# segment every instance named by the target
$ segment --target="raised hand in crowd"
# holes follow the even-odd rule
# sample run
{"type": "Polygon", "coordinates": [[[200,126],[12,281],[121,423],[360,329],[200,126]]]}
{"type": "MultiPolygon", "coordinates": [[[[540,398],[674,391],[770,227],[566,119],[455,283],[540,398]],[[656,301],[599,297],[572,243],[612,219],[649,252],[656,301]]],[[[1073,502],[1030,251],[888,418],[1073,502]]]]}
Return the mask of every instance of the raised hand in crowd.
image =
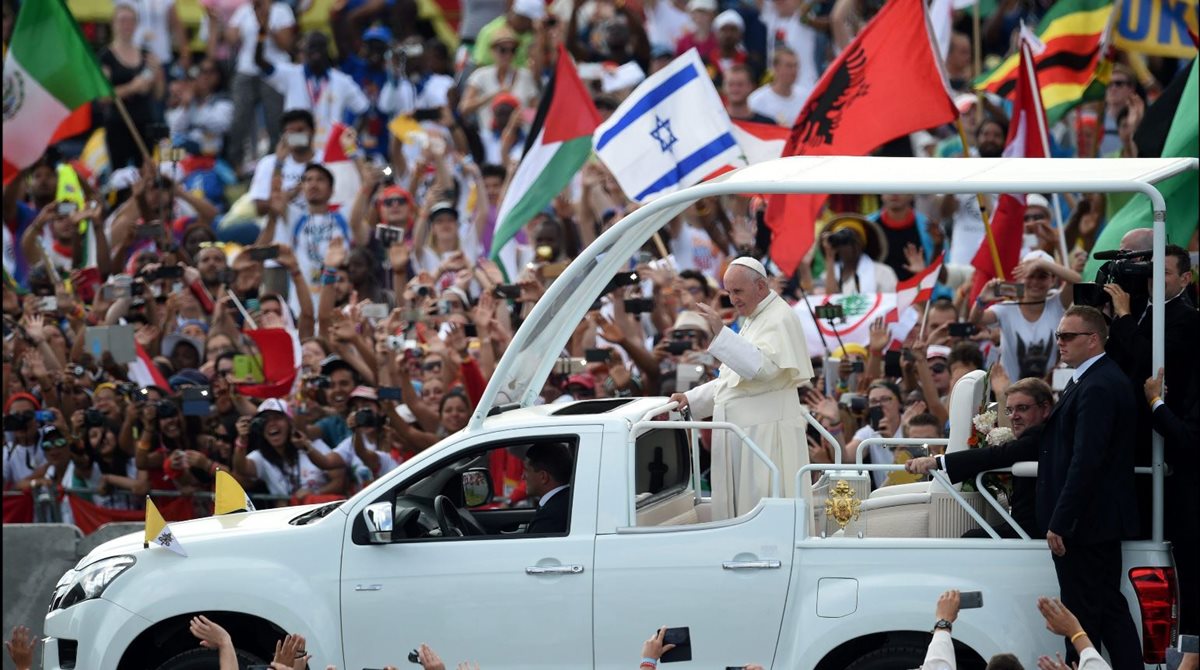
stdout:
{"type": "Polygon", "coordinates": [[[235,670],[239,667],[235,649],[230,635],[226,630],[203,615],[199,615],[189,621],[189,631],[200,641],[200,646],[218,651],[219,670],[235,670]]]}
{"type": "Polygon", "coordinates": [[[5,647],[11,660],[17,670],[32,670],[34,650],[37,641],[31,634],[31,630],[25,626],[15,626],[12,631],[10,640],[5,642],[5,647]]]}
{"type": "Polygon", "coordinates": [[[278,666],[287,670],[304,670],[312,656],[306,652],[306,640],[301,634],[290,633],[281,640],[276,641],[274,656],[271,665],[272,669],[278,666]]]}

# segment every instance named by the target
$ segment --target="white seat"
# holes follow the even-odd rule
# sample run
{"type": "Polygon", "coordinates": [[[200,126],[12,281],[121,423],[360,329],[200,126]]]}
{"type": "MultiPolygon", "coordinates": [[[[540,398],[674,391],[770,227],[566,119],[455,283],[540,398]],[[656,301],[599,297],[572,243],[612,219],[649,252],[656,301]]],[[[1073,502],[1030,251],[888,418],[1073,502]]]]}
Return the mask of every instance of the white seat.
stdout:
{"type": "MultiPolygon", "coordinates": [[[[860,508],[866,535],[876,537],[957,537],[974,525],[966,514],[940,485],[933,482],[917,482],[883,487],[871,492],[860,508]],[[931,505],[936,497],[939,504],[931,505]],[[950,501],[948,507],[943,499],[950,501]]],[[[986,390],[985,371],[973,371],[963,376],[955,385],[950,396],[949,418],[950,430],[947,453],[968,449],[967,441],[972,433],[972,422],[986,390]]]]}

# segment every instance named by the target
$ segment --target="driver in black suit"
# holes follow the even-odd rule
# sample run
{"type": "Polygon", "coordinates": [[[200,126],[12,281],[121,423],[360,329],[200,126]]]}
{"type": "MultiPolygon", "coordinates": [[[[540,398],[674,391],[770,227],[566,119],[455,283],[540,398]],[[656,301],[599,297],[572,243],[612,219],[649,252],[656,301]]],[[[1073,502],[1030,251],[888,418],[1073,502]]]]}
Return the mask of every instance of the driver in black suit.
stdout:
{"type": "Polygon", "coordinates": [[[526,451],[524,473],[527,494],[532,498],[537,498],[537,510],[525,530],[525,534],[565,534],[569,527],[570,500],[571,496],[570,483],[573,466],[573,458],[568,448],[561,444],[535,444],[526,451]]]}

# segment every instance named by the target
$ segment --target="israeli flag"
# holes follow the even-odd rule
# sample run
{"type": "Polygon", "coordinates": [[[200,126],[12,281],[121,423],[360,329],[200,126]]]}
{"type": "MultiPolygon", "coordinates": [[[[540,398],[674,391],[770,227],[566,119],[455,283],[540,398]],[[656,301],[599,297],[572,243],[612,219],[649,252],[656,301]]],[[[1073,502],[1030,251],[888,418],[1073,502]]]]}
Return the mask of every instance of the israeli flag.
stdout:
{"type": "Polygon", "coordinates": [[[726,167],[739,167],[747,165],[734,135],[732,123],[697,51],[693,48],[641,83],[607,120],[596,129],[594,136],[595,151],[614,176],[628,197],[641,202],[690,186],[726,167]]]}

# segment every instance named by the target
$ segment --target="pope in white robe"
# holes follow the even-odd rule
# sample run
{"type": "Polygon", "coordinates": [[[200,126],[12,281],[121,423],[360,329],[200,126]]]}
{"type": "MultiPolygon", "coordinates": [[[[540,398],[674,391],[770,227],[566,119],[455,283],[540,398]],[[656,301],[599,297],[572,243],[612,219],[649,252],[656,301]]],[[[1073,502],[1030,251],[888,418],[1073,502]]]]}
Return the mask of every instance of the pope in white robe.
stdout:
{"type": "MultiPolygon", "coordinates": [[[[734,259],[723,279],[735,311],[745,319],[738,334],[725,327],[718,312],[703,304],[696,307],[716,334],[707,350],[722,363],[717,378],[685,393],[675,393],[670,399],[690,407],[693,417],[731,422],[741,428],[780,470],[783,497],[796,497],[796,471],[809,463],[806,429],[797,388],[814,376],[801,322],[789,305],[769,287],[763,265],[749,257],[734,259]]],[[[770,471],[731,431],[713,430],[711,475],[713,519],[729,519],[746,513],[770,492],[770,471]]],[[[800,492],[811,508],[811,487],[805,485],[800,492]]]]}

